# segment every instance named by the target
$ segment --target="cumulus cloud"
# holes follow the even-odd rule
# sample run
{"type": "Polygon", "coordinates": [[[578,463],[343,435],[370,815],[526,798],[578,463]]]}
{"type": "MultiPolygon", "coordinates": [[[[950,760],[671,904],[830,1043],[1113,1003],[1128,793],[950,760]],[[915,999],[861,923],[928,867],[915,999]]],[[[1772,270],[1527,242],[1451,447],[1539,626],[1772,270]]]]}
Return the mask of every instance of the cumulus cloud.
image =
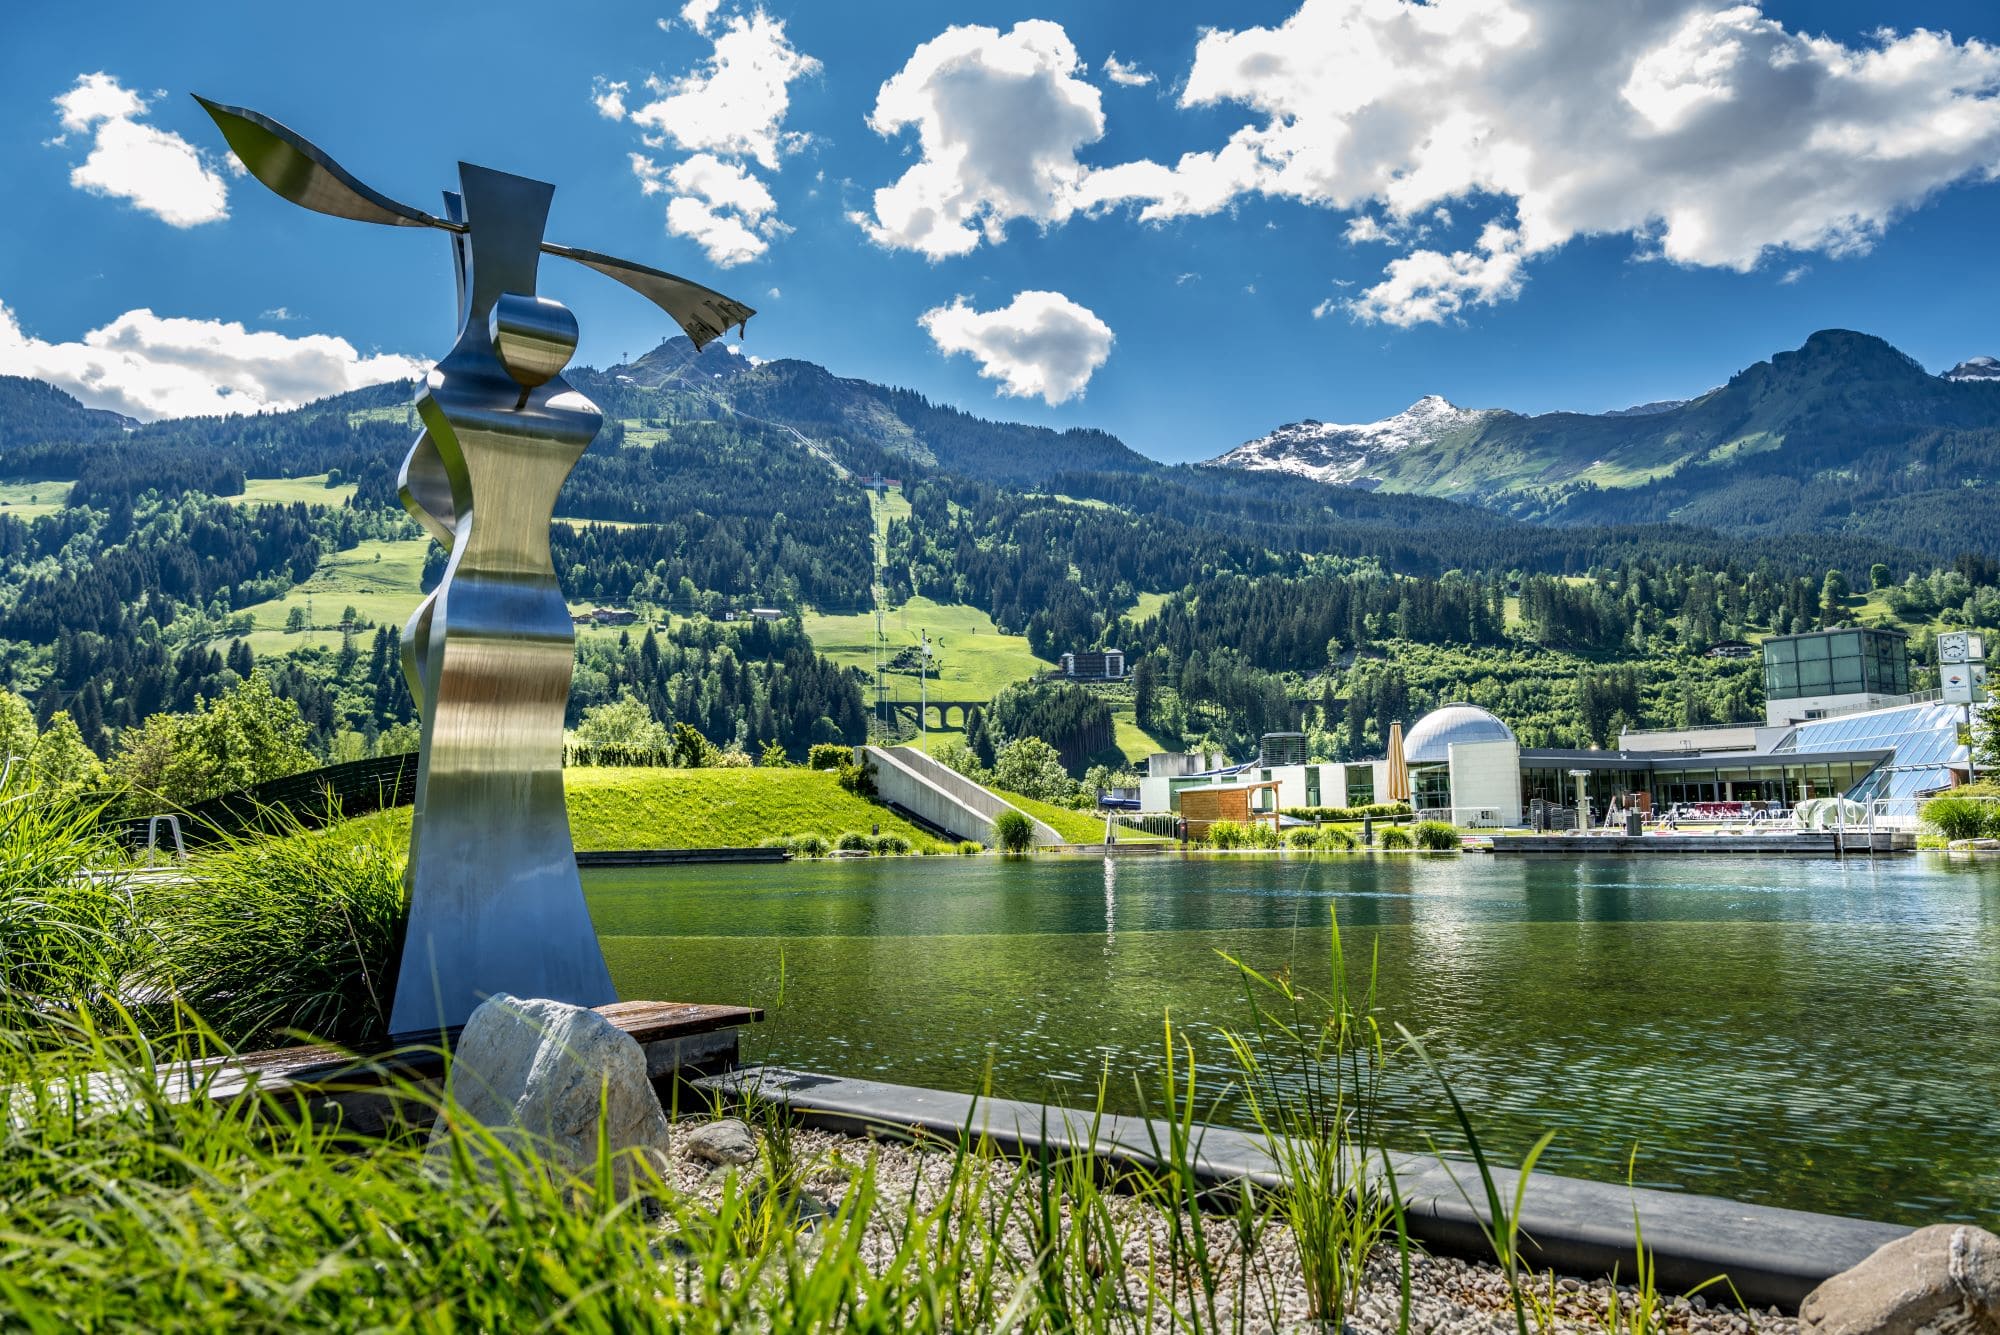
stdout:
{"type": "Polygon", "coordinates": [[[694,29],[698,32],[706,34],[720,4],[720,0],[687,0],[680,10],[681,17],[694,29]]]}
{"type": "Polygon", "coordinates": [[[766,185],[740,165],[703,152],[665,169],[640,153],[630,157],[645,194],[669,193],[665,222],[670,233],[695,240],[718,267],[732,267],[763,255],[768,248],[768,238],[788,231],[775,215],[775,202],[766,185]]]}
{"type": "Polygon", "coordinates": [[[52,343],[26,334],[13,312],[0,302],[0,373],[42,379],[74,395],[87,406],[109,409],[143,420],[177,416],[246,414],[266,409],[283,409],[366,385],[420,376],[429,363],[395,354],[362,355],[344,339],[326,335],[287,336],[273,332],[248,330],[241,323],[159,316],[149,309],[131,310],[73,342],[52,343]]]}
{"type": "Polygon", "coordinates": [[[647,88],[655,98],[629,111],[631,121],[687,152],[705,151],[728,157],[751,157],[767,170],[778,170],[781,156],[805,146],[810,136],[784,130],[792,82],[819,73],[820,61],[793,48],[783,23],[758,8],[750,16],[732,15],[714,40],[711,55],[699,67],[672,81],[648,79],[647,88]]]}
{"type": "Polygon", "coordinates": [[[697,241],[713,264],[729,268],[765,255],[771,239],[790,231],[778,218],[769,185],[748,170],[747,161],[776,174],[784,156],[805,146],[810,137],[784,129],[791,83],[820,71],[820,62],[792,47],[783,24],[758,7],[750,16],[732,15],[719,33],[714,33],[719,0],[689,0],[680,14],[698,33],[714,34],[711,56],[696,69],[674,80],[647,79],[646,88],[655,98],[634,109],[627,105],[628,83],[596,79],[592,99],[602,116],[640,126],[642,143],[653,152],[676,146],[689,156],[670,166],[644,152],[630,154],[630,163],[645,195],[667,194],[665,220],[668,233],[697,241]]]}
{"type": "Polygon", "coordinates": [[[1055,406],[1081,394],[1097,368],[1107,360],[1114,338],[1111,328],[1090,310],[1057,292],[1032,290],[1018,293],[1008,306],[981,313],[963,297],[925,312],[918,322],[945,355],[967,353],[975,359],[982,377],[998,380],[1000,393],[1017,397],[1038,397],[1055,406]]]}
{"type": "Polygon", "coordinates": [[[67,146],[71,134],[90,136],[86,159],[71,170],[71,186],[98,195],[124,199],[175,227],[186,228],[227,218],[227,184],[195,147],[181,137],[143,122],[149,100],[123,87],[114,76],[99,72],[80,75],[72,88],[54,99],[63,131],[50,145],[67,146]]]}
{"type": "Polygon", "coordinates": [[[1083,80],[1076,50],[1059,23],[1028,19],[1005,33],[984,26],[955,26],[919,46],[902,69],[881,85],[868,125],[885,138],[914,129],[922,156],[895,182],[874,192],[871,212],[851,215],[873,240],[884,247],[914,250],[934,259],[971,252],[982,240],[1001,241],[1008,221],[1025,219],[1046,225],[1066,220],[1080,204],[1077,193],[1087,174],[1077,157],[1078,149],[1101,138],[1105,126],[1100,90],[1083,80]]]}
{"type": "Polygon", "coordinates": [[[1134,87],[1147,85],[1153,83],[1155,75],[1143,70],[1134,63],[1120,62],[1114,52],[1107,55],[1103,63],[1103,69],[1106,77],[1116,84],[1134,87]]]}
{"type": "MultiPolygon", "coordinates": [[[[1401,324],[1450,318],[1466,306],[1510,297],[1520,290],[1523,262],[1585,235],[1631,235],[1644,257],[1745,271],[1776,252],[1851,254],[1867,250],[1896,217],[1954,181],[1993,178],[2000,166],[2000,47],[1923,30],[1879,33],[1856,45],[1790,31],[1752,5],[1703,0],[1608,6],[1597,0],[1306,0],[1282,25],[1205,33],[1180,98],[1184,107],[1244,106],[1252,118],[1217,148],[1185,154],[1172,165],[1143,161],[1091,172],[1083,193],[1089,207],[1132,202],[1148,220],[1216,211],[1251,193],[1337,208],[1380,207],[1389,223],[1371,225],[1412,244],[1397,225],[1446,203],[1484,209],[1509,240],[1464,250],[1411,249],[1352,308],[1359,317],[1401,324]]],[[[1361,221],[1351,240],[1381,239],[1361,221]]]]}

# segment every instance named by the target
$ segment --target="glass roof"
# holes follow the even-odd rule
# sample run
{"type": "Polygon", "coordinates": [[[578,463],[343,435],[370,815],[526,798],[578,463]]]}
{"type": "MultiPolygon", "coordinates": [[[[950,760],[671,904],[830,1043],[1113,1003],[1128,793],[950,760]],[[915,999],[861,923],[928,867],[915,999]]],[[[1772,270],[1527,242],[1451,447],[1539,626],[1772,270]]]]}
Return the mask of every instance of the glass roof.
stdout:
{"type": "Polygon", "coordinates": [[[1804,756],[1824,752],[1890,748],[1895,753],[1849,792],[1855,800],[1907,797],[1953,782],[1952,769],[1964,770],[1969,762],[1969,748],[1960,740],[1961,710],[1955,705],[1927,703],[1806,722],[1797,726],[1775,745],[1772,754],[1804,756]]]}

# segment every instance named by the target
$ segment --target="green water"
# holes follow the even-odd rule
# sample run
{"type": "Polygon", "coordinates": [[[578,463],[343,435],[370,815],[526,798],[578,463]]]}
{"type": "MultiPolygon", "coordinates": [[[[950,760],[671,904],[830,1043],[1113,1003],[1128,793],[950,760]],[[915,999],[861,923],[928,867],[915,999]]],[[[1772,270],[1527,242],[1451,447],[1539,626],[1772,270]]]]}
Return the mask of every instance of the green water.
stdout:
{"type": "MultiPolygon", "coordinates": [[[[1164,1014],[1189,1031],[1219,1095],[1230,1063],[1220,1030],[1247,1017],[1241,982],[1219,951],[1320,984],[1328,977],[1329,913],[1337,914],[1351,961],[1378,949],[1383,1011],[1427,1038],[1491,1144],[1512,1159],[1551,1127],[1550,1170],[1620,1181],[1636,1145],[1640,1183],[1912,1223],[1948,1218],[2000,1223],[2000,865],[1923,857],[1873,861],[1365,858],[922,859],[585,873],[592,909],[618,988],[627,997],[773,1004],[783,968],[783,1002],[749,1040],[750,1059],[959,1090],[990,1086],[996,1094],[1088,1104],[1108,1063],[1114,1109],[1135,1110],[1134,1076],[1157,1088],[1164,1014]]],[[[1390,1092],[1391,1144],[1414,1149],[1447,1129],[1439,1095],[1409,1063],[1390,1092]]],[[[1224,1101],[1215,1120],[1242,1116],[1224,1101]]]]}

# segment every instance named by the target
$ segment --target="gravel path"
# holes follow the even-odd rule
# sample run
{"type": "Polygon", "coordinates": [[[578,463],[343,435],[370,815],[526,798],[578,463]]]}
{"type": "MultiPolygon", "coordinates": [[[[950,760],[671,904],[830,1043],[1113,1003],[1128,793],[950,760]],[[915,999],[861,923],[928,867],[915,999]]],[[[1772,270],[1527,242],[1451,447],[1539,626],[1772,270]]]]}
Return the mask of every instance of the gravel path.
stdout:
{"type": "MultiPolygon", "coordinates": [[[[906,1205],[914,1198],[920,1208],[939,1202],[954,1158],[948,1148],[929,1149],[802,1128],[790,1134],[808,1193],[837,1207],[859,1167],[873,1154],[880,1202],[867,1240],[872,1260],[884,1260],[895,1252],[906,1205]]],[[[1256,1332],[1322,1331],[1307,1319],[1306,1291],[1288,1227],[1270,1220],[1245,1251],[1230,1221],[1217,1220],[1210,1232],[1210,1248],[1223,1255],[1218,1314],[1226,1328],[1233,1323],[1238,1289],[1246,1289],[1241,1329],[1256,1332]]],[[[1411,1261],[1412,1331],[1515,1333],[1515,1317],[1503,1274],[1497,1266],[1422,1254],[1413,1247],[1411,1261]]],[[[1543,1335],[1627,1330],[1637,1290],[1604,1282],[1543,1274],[1533,1280],[1541,1313],[1530,1312],[1529,1329],[1543,1335]],[[1614,1326],[1609,1314],[1615,1301],[1624,1317],[1614,1326]]],[[[1697,1297],[1663,1299],[1650,1329],[1675,1332],[1796,1335],[1798,1322],[1774,1310],[1744,1312],[1697,1297]]],[[[1399,1268],[1393,1235],[1370,1263],[1359,1307],[1349,1315],[1349,1335],[1389,1335],[1398,1329],[1400,1301],[1399,1268]]],[[[1142,1276],[1167,1249],[1168,1221],[1154,1206],[1129,1195],[1108,1197],[1129,1274],[1142,1276]]],[[[684,1135],[699,1123],[683,1119],[675,1125],[674,1185],[701,1199],[718,1196],[726,1171],[687,1156],[684,1135]]],[[[1007,1247],[1018,1263],[1025,1263],[1033,1250],[1017,1223],[1007,1230],[1007,1247]]],[[[1004,1157],[992,1164],[992,1187],[1003,1194],[1019,1169],[1004,1157]]],[[[1130,1287],[1135,1308],[1145,1306],[1144,1282],[1135,1278],[1130,1287]]],[[[1160,1331],[1178,1329],[1163,1312],[1152,1323],[1160,1331]]]]}

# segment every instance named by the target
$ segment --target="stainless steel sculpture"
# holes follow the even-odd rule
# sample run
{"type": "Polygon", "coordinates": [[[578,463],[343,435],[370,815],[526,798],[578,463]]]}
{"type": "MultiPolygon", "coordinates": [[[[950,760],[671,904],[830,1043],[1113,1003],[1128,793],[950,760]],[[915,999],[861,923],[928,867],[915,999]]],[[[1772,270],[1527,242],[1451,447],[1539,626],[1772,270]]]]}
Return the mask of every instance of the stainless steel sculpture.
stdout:
{"type": "Polygon", "coordinates": [[[573,260],[630,286],[666,311],[699,347],[755,313],[743,304],[662,271],[542,239],[554,186],[461,162],[459,194],[446,193],[444,217],[429,215],[372,190],[299,135],[258,113],[199,99],[249,172],[287,200],[321,213],[387,225],[437,228],[450,232],[458,281],[458,341],[427,377],[416,402],[424,427],[402,464],[398,485],[404,506],[448,552],[446,572],[403,631],[403,664],[421,719],[421,746],[408,876],[410,914],[390,1023],[392,1034],[431,1034],[463,1023],[480,1000],[498,990],[595,1006],[616,999],[581,891],[562,790],[562,731],[575,654],[572,624],[552,570],[548,532],[558,491],[601,424],[600,413],[560,375],[577,345],[577,325],[567,307],[536,294],[538,261],[543,252],[573,260]]]}

